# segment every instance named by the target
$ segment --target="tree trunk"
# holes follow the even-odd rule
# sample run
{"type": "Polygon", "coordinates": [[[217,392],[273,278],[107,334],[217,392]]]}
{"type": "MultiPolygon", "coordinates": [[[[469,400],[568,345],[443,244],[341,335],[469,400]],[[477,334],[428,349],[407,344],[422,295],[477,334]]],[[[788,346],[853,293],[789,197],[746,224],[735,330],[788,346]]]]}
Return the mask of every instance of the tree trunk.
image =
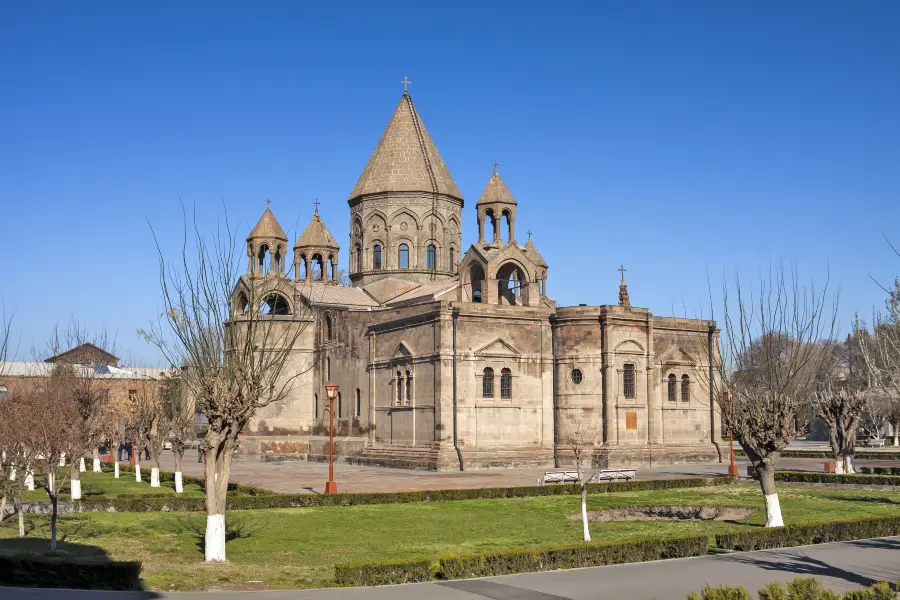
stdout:
{"type": "Polygon", "coordinates": [[[53,472],[49,472],[47,476],[48,480],[48,486],[49,490],[51,493],[55,492],[55,476],[53,472]]]}
{"type": "Polygon", "coordinates": [[[114,461],[114,478],[116,479],[120,478],[120,466],[118,461],[114,461]]]}
{"type": "Polygon", "coordinates": [[[20,499],[18,503],[17,511],[18,515],[18,533],[19,537],[25,537],[24,522],[24,509],[23,504],[20,499]]]}
{"type": "Polygon", "coordinates": [[[183,450],[180,452],[174,452],[175,470],[174,476],[175,482],[175,489],[176,493],[183,493],[182,467],[183,455],[183,450]]]}
{"type": "Polygon", "coordinates": [[[584,542],[590,542],[591,540],[589,529],[587,509],[586,505],[587,499],[587,484],[582,482],[581,489],[581,508],[583,523],[584,542]]]}
{"type": "Polygon", "coordinates": [[[34,491],[35,487],[34,480],[34,473],[32,470],[28,470],[25,479],[24,483],[29,491],[34,491]]]}
{"type": "Polygon", "coordinates": [[[784,526],[775,481],[775,464],[767,460],[764,460],[755,465],[764,497],[765,502],[766,520],[766,527],[780,527],[784,526]]]}
{"type": "Polygon", "coordinates": [[[900,445],[900,420],[894,424],[893,433],[893,446],[897,446],[900,445]]]}
{"type": "Polygon", "coordinates": [[[85,461],[83,457],[81,457],[79,463],[78,471],[82,472],[86,472],[86,466],[85,461]]]}
{"type": "Polygon", "coordinates": [[[72,468],[70,476],[70,484],[71,496],[72,500],[77,500],[81,499],[81,488],[80,473],[78,469],[72,468]]]}
{"type": "Polygon", "coordinates": [[[92,469],[94,473],[102,473],[99,451],[98,449],[93,449],[93,462],[92,469]]]}
{"type": "Polygon", "coordinates": [[[5,492],[0,500],[0,525],[5,519],[5,515],[7,500],[7,496],[5,492]]]}
{"type": "Polygon", "coordinates": [[[57,548],[57,521],[58,509],[57,494],[52,494],[51,499],[52,510],[51,517],[51,552],[55,552],[57,548]]]}
{"type": "Polygon", "coordinates": [[[151,469],[151,475],[150,486],[156,488],[160,487],[160,481],[159,470],[158,466],[153,466],[151,469]]]}
{"type": "Polygon", "coordinates": [[[24,490],[30,477],[31,485],[29,490],[33,490],[33,473],[28,469],[28,465],[26,463],[26,472],[27,474],[25,480],[19,485],[17,499],[18,527],[18,533],[19,537],[25,537],[24,526],[24,511],[23,502],[24,490]]]}
{"type": "Polygon", "coordinates": [[[135,478],[136,482],[140,483],[142,481],[141,476],[140,466],[139,461],[138,463],[136,459],[135,464],[135,478]]]}
{"type": "Polygon", "coordinates": [[[218,440],[214,438],[209,440],[212,448],[205,454],[205,481],[207,512],[207,524],[205,536],[205,561],[210,562],[224,562],[226,558],[225,545],[226,537],[225,514],[227,491],[230,469],[234,448],[234,443],[225,436],[216,436],[218,440]]]}

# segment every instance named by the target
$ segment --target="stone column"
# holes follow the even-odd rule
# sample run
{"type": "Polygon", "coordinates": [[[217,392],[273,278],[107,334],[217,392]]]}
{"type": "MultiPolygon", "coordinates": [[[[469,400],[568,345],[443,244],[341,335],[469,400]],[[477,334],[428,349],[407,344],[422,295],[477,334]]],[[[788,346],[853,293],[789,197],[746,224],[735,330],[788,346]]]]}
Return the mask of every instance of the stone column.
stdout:
{"type": "Polygon", "coordinates": [[[485,241],[484,238],[484,217],[479,213],[478,218],[479,243],[479,244],[483,245],[485,241]]]}
{"type": "Polygon", "coordinates": [[[501,220],[495,216],[492,218],[493,232],[493,243],[498,244],[502,244],[500,233],[500,224],[501,220]]]}
{"type": "Polygon", "coordinates": [[[369,334],[369,388],[368,392],[369,402],[369,421],[368,442],[372,445],[375,441],[375,332],[369,334]]]}
{"type": "Polygon", "coordinates": [[[515,232],[514,234],[515,219],[513,218],[509,218],[509,243],[514,243],[515,241],[515,232]]]}

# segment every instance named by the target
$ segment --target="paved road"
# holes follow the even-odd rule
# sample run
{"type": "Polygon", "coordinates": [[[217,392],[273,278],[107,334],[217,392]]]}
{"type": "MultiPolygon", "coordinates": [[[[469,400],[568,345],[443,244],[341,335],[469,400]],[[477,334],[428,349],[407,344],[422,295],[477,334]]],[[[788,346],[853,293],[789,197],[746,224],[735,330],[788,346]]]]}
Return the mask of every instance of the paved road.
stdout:
{"type": "Polygon", "coordinates": [[[203,600],[213,597],[223,597],[232,600],[418,600],[422,598],[437,600],[620,600],[685,600],[688,592],[697,590],[707,583],[714,585],[740,585],[754,591],[768,581],[788,581],[798,576],[815,577],[839,593],[880,581],[896,582],[900,577],[900,536],[789,549],[734,554],[730,555],[516,575],[479,579],[371,588],[339,588],[318,590],[209,593],[84,592],[60,590],[33,590],[0,588],[0,600],[141,600],[155,598],[170,600],[203,600]]]}

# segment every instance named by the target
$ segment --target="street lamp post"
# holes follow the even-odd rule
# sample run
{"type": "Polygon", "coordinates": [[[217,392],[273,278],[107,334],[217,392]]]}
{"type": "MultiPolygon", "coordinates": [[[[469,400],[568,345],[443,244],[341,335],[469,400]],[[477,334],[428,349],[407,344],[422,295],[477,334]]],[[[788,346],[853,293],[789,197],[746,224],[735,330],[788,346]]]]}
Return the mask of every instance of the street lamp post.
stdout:
{"type": "Polygon", "coordinates": [[[329,419],[330,423],[329,430],[329,479],[324,490],[326,494],[333,494],[337,493],[336,483],[334,482],[333,457],[334,418],[333,417],[334,401],[337,396],[339,386],[332,382],[330,382],[325,385],[327,397],[329,402],[329,419]]]}
{"type": "Polygon", "coordinates": [[[730,462],[728,470],[729,476],[735,477],[739,476],[738,468],[735,462],[733,427],[734,427],[733,414],[733,396],[731,391],[727,391],[728,397],[728,404],[730,427],[729,426],[730,442],[730,462]]]}

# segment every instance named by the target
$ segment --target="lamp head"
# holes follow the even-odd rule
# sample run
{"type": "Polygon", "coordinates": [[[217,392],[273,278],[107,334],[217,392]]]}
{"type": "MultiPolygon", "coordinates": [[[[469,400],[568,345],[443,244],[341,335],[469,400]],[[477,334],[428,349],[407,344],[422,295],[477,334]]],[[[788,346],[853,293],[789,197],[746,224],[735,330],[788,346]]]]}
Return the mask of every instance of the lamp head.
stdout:
{"type": "Polygon", "coordinates": [[[330,382],[325,385],[327,396],[329,400],[333,400],[337,397],[337,393],[339,389],[339,385],[332,382],[330,382]]]}

